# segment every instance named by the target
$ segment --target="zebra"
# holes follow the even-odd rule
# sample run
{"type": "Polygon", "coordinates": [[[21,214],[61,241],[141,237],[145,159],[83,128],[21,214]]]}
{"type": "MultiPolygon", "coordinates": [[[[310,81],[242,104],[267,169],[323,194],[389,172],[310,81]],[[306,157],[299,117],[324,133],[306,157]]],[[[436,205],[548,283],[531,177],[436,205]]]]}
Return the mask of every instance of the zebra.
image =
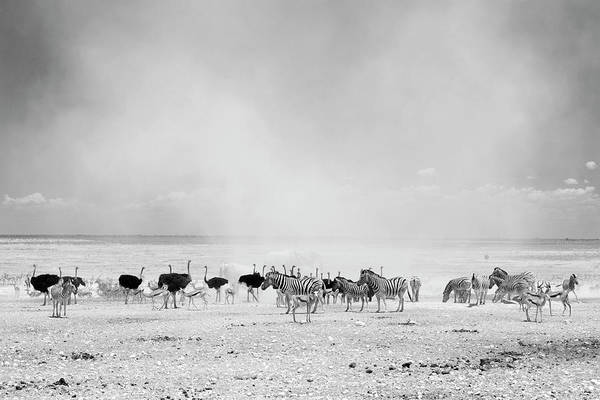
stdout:
{"type": "Polygon", "coordinates": [[[360,285],[354,282],[350,282],[346,279],[342,277],[335,277],[334,280],[334,287],[341,292],[345,294],[347,303],[347,307],[345,311],[349,311],[353,299],[360,299],[362,303],[360,311],[362,312],[364,308],[365,303],[368,303],[368,296],[369,290],[368,285],[364,283],[360,285]]]}
{"type": "Polygon", "coordinates": [[[295,321],[295,309],[299,306],[299,302],[305,302],[307,305],[307,311],[306,322],[310,322],[310,306],[315,302],[315,308],[312,312],[316,311],[316,303],[318,300],[317,296],[322,296],[323,286],[322,282],[314,278],[306,277],[297,278],[285,275],[275,271],[270,271],[265,276],[265,280],[261,286],[261,290],[265,290],[270,286],[277,287],[284,293],[289,296],[294,304],[292,311],[294,323],[295,321]]]}
{"type": "Polygon", "coordinates": [[[503,280],[499,281],[498,289],[495,292],[493,300],[494,303],[502,299],[507,294],[516,294],[519,298],[519,302],[523,308],[524,300],[523,295],[528,291],[535,290],[535,278],[531,272],[526,272],[516,275],[509,275],[503,280]]]}
{"type": "Polygon", "coordinates": [[[399,298],[399,303],[396,312],[404,312],[404,294],[408,293],[409,298],[412,302],[412,297],[410,291],[408,291],[408,282],[406,278],[401,277],[397,277],[389,279],[384,278],[372,271],[364,268],[360,273],[360,280],[365,282],[371,286],[378,301],[378,308],[376,312],[380,312],[380,302],[383,297],[385,304],[385,298],[399,298]]]}
{"type": "Polygon", "coordinates": [[[448,301],[451,292],[454,291],[454,302],[457,303],[457,296],[460,296],[462,301],[462,292],[466,293],[468,290],[468,301],[470,302],[471,281],[466,277],[461,277],[450,280],[446,286],[443,292],[443,298],[442,300],[444,303],[448,301]]]}
{"type": "Polygon", "coordinates": [[[53,304],[53,308],[52,317],[61,318],[61,309],[63,310],[62,313],[65,318],[68,300],[72,294],[77,294],[77,287],[73,283],[71,279],[67,278],[65,279],[61,277],[58,283],[54,285],[50,288],[50,292],[52,299],[53,304]]]}
{"type": "Polygon", "coordinates": [[[489,289],[492,289],[494,285],[495,285],[499,287],[501,282],[508,277],[508,272],[498,267],[495,267],[493,271],[489,276],[489,289]]]}
{"type": "Polygon", "coordinates": [[[419,293],[421,285],[421,281],[419,277],[413,276],[410,280],[409,284],[412,292],[412,299],[415,303],[419,301],[419,293]]]}
{"type": "Polygon", "coordinates": [[[484,276],[477,275],[474,273],[471,279],[471,285],[476,297],[476,305],[486,304],[485,303],[488,289],[489,285],[489,278],[484,276]]]}
{"type": "MultiPolygon", "coordinates": [[[[563,281],[562,285],[563,293],[565,290],[568,294],[568,292],[573,292],[578,303],[579,303],[579,300],[577,295],[575,291],[576,287],[579,283],[577,278],[575,274],[572,274],[569,278],[569,279],[563,281]]],[[[561,285],[556,285],[559,286],[561,285]]]]}

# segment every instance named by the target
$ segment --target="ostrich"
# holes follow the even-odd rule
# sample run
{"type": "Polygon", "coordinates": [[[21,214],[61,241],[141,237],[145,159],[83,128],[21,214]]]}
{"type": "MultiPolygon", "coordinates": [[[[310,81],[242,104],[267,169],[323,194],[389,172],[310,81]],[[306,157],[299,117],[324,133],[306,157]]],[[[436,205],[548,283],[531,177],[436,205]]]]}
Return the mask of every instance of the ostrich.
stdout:
{"type": "MultiPolygon", "coordinates": [[[[182,290],[192,281],[190,272],[190,268],[191,260],[188,260],[187,267],[187,274],[171,273],[167,274],[163,274],[159,276],[158,286],[163,288],[163,285],[167,285],[168,291],[172,294],[173,298],[173,302],[174,308],[177,308],[176,293],[181,290],[182,290]]],[[[168,296],[165,299],[165,308],[168,308],[168,296]]],[[[172,270],[170,265],[169,264],[170,270],[172,270]]]]}
{"type": "Polygon", "coordinates": [[[247,289],[247,302],[249,302],[249,297],[251,293],[256,302],[258,302],[258,297],[254,293],[254,289],[258,289],[264,280],[264,272],[266,265],[263,266],[262,275],[256,272],[256,264],[253,264],[253,273],[240,276],[237,283],[246,285],[247,289]]]}
{"type": "MultiPolygon", "coordinates": [[[[77,304],[77,296],[78,290],[81,285],[86,286],[86,284],[82,278],[77,276],[79,267],[75,267],[75,276],[73,277],[69,276],[65,276],[64,275],[63,280],[67,280],[67,279],[71,281],[77,290],[73,292],[74,303],[77,304]]],[[[71,299],[69,296],[68,302],[69,306],[71,303],[71,299]]]]}
{"type": "Polygon", "coordinates": [[[334,293],[333,284],[333,282],[330,277],[330,273],[328,271],[327,276],[327,278],[323,278],[323,273],[321,273],[321,279],[323,282],[325,286],[325,291],[324,293],[327,299],[327,304],[331,303],[330,302],[330,297],[333,297],[333,301],[335,305],[337,298],[337,293],[338,292],[334,293]]]}
{"type": "Polygon", "coordinates": [[[228,280],[224,278],[220,277],[214,277],[208,280],[207,279],[207,266],[205,266],[205,273],[204,280],[208,287],[212,289],[214,288],[216,291],[216,297],[215,301],[218,303],[221,299],[220,292],[221,287],[227,284],[228,280]]]}
{"type": "Polygon", "coordinates": [[[140,271],[139,278],[135,276],[127,274],[123,274],[119,276],[118,280],[120,286],[124,288],[126,293],[125,304],[128,304],[128,297],[131,290],[137,290],[142,282],[142,274],[145,268],[143,266],[140,271]]]}
{"type": "Polygon", "coordinates": [[[44,293],[44,301],[43,306],[47,305],[46,304],[47,298],[49,294],[48,289],[52,286],[58,283],[59,279],[59,276],[52,274],[44,274],[37,276],[35,276],[37,266],[34,263],[33,268],[34,268],[32,276],[30,280],[31,284],[35,290],[40,291],[38,292],[44,293]]]}

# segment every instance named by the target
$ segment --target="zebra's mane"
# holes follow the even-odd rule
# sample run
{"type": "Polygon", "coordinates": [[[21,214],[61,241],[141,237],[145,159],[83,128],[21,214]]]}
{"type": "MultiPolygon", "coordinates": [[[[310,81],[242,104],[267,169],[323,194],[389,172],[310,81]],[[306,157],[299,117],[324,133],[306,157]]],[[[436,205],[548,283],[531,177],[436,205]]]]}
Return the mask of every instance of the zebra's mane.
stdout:
{"type": "Polygon", "coordinates": [[[369,269],[365,269],[361,270],[361,276],[363,273],[367,273],[376,277],[385,279],[385,278],[373,271],[369,269]]]}
{"type": "Polygon", "coordinates": [[[295,276],[293,276],[282,273],[278,271],[270,271],[267,273],[272,273],[270,274],[276,273],[278,275],[290,278],[299,279],[295,276]]]}
{"type": "Polygon", "coordinates": [[[499,267],[495,267],[491,275],[496,276],[502,278],[504,278],[509,275],[506,271],[499,267]]]}
{"type": "Polygon", "coordinates": [[[449,294],[452,290],[452,284],[453,280],[452,280],[448,282],[443,292],[444,296],[446,294],[449,294]]]}

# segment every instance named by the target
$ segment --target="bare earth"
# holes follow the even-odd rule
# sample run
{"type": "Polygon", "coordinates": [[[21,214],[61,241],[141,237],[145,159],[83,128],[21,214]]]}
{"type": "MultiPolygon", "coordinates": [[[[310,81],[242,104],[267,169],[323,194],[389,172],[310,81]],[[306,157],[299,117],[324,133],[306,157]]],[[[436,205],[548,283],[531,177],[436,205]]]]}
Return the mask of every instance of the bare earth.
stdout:
{"type": "MultiPolygon", "coordinates": [[[[344,313],[341,304],[329,305],[315,315],[311,324],[295,324],[269,301],[261,304],[209,305],[208,310],[151,310],[150,304],[130,304],[84,299],[68,308],[68,318],[51,319],[51,307],[40,307],[41,298],[14,300],[3,298],[0,302],[0,398],[168,399],[303,398],[327,399],[352,398],[436,399],[491,398],[547,398],[600,399],[600,303],[586,298],[583,303],[573,302],[572,318],[561,316],[562,307],[555,302],[555,316],[549,317],[546,307],[543,324],[527,323],[516,305],[494,304],[470,308],[463,304],[444,304],[432,298],[419,303],[407,303],[405,312],[376,314],[374,304],[368,311],[344,313]],[[409,317],[416,325],[405,324],[409,317]]],[[[388,310],[395,309],[396,304],[388,303],[388,310]]]]}

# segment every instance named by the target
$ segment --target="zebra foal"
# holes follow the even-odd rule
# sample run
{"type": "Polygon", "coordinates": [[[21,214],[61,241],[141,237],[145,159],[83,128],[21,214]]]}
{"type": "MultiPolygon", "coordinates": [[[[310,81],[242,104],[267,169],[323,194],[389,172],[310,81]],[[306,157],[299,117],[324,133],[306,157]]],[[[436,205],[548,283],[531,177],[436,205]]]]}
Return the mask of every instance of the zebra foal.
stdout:
{"type": "Polygon", "coordinates": [[[364,283],[360,285],[354,282],[350,282],[346,279],[342,277],[335,277],[333,283],[334,281],[334,288],[345,294],[347,303],[346,313],[350,309],[353,299],[360,299],[362,303],[361,306],[360,312],[362,312],[364,308],[365,303],[368,303],[368,298],[369,290],[368,285],[364,283]]]}
{"type": "Polygon", "coordinates": [[[458,302],[456,301],[458,296],[462,303],[463,298],[463,293],[467,293],[467,299],[470,303],[471,281],[468,277],[460,277],[451,280],[448,282],[443,292],[443,296],[442,300],[444,303],[448,301],[451,293],[454,292],[454,303],[458,302]]]}
{"type": "Polygon", "coordinates": [[[50,288],[50,292],[52,299],[53,304],[53,308],[52,317],[61,318],[61,310],[64,317],[66,317],[66,312],[68,301],[70,298],[71,294],[77,294],[77,287],[73,284],[71,279],[68,278],[66,279],[61,278],[58,283],[54,285],[50,288]]]}

